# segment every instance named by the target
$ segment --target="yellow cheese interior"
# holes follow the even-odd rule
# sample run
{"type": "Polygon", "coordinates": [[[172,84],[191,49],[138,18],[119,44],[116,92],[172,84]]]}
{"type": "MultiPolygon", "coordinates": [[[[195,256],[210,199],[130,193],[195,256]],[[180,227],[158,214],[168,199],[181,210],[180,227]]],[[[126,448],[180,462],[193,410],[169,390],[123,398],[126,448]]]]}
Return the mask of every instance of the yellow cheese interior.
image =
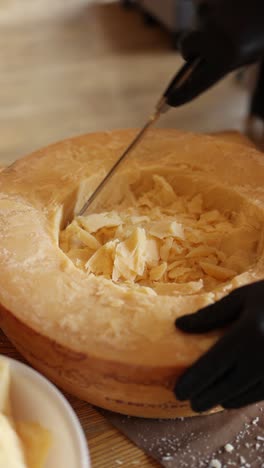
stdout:
{"type": "Polygon", "coordinates": [[[87,272],[91,276],[101,276],[117,284],[125,284],[128,288],[143,287],[149,295],[186,295],[211,291],[245,271],[255,262],[260,231],[260,226],[257,221],[253,224],[242,212],[229,209],[221,210],[206,206],[202,193],[182,194],[177,193],[177,188],[167,181],[165,176],[153,174],[147,188],[142,191],[138,187],[127,186],[122,201],[109,210],[78,217],[60,233],[60,246],[77,267],[87,272]]]}

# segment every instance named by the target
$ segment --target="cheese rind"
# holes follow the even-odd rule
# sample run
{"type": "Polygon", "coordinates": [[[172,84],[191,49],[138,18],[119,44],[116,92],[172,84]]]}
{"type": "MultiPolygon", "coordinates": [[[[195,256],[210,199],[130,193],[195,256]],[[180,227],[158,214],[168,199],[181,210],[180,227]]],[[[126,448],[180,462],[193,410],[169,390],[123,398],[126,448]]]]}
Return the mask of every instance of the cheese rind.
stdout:
{"type": "Polygon", "coordinates": [[[133,282],[121,278],[117,281],[85,270],[84,266],[94,253],[79,241],[69,248],[58,244],[59,226],[63,229],[76,213],[135,135],[137,130],[106,132],[83,136],[53,145],[17,162],[0,175],[0,290],[1,326],[9,337],[18,344],[29,361],[39,364],[43,371],[63,388],[90,402],[116,411],[140,416],[167,417],[190,414],[191,410],[175,400],[171,389],[177,376],[209,349],[221,335],[221,330],[198,336],[184,334],[174,326],[178,316],[194,312],[224,296],[239,286],[263,278],[264,253],[263,248],[264,193],[263,188],[264,172],[263,155],[254,150],[207,136],[162,129],[150,131],[127,166],[123,166],[118,175],[119,179],[101,212],[125,211],[131,222],[128,233],[128,219],[118,226],[104,227],[92,234],[102,246],[111,241],[124,242],[137,227],[143,228],[149,238],[146,217],[153,213],[152,223],[165,215],[183,226],[185,239],[157,238],[146,239],[156,241],[153,255],[146,259],[144,273],[133,282]],[[223,282],[211,277],[204,272],[195,258],[187,258],[190,270],[178,280],[164,277],[149,284],[148,272],[162,261],[170,265],[177,261],[185,263],[189,250],[204,243],[225,255],[220,258],[217,253],[203,259],[210,263],[225,266],[239,274],[223,282]],[[159,192],[153,181],[153,175],[161,176],[173,188],[174,194],[165,190],[167,198],[160,203],[159,192]],[[211,219],[199,222],[200,214],[217,209],[223,219],[215,224],[211,219]],[[141,205],[141,218],[131,209],[138,201],[141,205]],[[200,226],[191,226],[195,220],[200,226]],[[230,236],[230,223],[234,228],[230,236]],[[175,219],[175,212],[182,214],[175,219]]]}

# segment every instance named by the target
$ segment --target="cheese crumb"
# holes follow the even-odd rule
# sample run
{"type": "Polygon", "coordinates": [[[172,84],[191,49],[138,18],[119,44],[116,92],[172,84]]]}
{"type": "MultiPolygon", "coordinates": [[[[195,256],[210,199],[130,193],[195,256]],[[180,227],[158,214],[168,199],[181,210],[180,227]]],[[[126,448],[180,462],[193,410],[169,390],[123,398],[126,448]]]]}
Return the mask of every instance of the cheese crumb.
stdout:
{"type": "Polygon", "coordinates": [[[172,461],[173,459],[174,458],[170,455],[165,455],[167,456],[162,457],[162,461],[172,461]]]}
{"type": "Polygon", "coordinates": [[[214,459],[210,461],[209,468],[222,468],[222,464],[218,459],[214,459]]]}
{"type": "Polygon", "coordinates": [[[233,452],[234,448],[234,446],[232,444],[228,443],[224,446],[225,451],[229,453],[233,452]]]}

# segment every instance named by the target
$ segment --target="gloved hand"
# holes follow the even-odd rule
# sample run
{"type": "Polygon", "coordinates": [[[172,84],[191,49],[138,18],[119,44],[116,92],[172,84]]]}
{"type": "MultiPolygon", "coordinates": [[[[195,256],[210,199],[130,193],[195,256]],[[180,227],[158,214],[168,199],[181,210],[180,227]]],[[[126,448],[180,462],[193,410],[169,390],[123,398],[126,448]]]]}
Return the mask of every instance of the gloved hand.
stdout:
{"type": "Polygon", "coordinates": [[[172,106],[179,106],[191,100],[203,92],[233,70],[256,61],[264,56],[264,0],[203,0],[198,9],[198,24],[196,29],[185,36],[182,40],[180,47],[183,57],[188,61],[201,57],[203,62],[190,79],[178,90],[168,95],[168,104],[172,106]]]}
{"type": "Polygon", "coordinates": [[[193,410],[197,412],[206,411],[217,405],[222,405],[225,409],[238,408],[264,399],[264,280],[235,290],[221,300],[193,314],[180,317],[176,322],[176,326],[186,333],[204,333],[222,327],[230,326],[223,337],[205,354],[178,379],[175,389],[176,397],[180,400],[190,400],[193,410]]]}

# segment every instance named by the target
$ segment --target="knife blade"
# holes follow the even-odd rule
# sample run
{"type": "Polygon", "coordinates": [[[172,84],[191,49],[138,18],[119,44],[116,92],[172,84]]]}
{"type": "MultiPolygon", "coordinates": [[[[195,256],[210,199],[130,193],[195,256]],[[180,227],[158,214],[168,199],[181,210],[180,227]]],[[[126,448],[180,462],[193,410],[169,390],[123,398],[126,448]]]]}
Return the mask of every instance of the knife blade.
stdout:
{"type": "Polygon", "coordinates": [[[142,140],[148,130],[152,127],[162,114],[171,109],[167,102],[167,97],[170,91],[180,87],[185,81],[189,79],[195,68],[201,63],[200,59],[196,59],[192,61],[185,63],[180,70],[172,80],[164,93],[158,102],[153,113],[149,118],[147,122],[137,134],[133,140],[118,159],[85,203],[76,216],[82,216],[89,211],[90,212],[95,200],[99,197],[112,178],[120,167],[135,149],[142,140]]]}

